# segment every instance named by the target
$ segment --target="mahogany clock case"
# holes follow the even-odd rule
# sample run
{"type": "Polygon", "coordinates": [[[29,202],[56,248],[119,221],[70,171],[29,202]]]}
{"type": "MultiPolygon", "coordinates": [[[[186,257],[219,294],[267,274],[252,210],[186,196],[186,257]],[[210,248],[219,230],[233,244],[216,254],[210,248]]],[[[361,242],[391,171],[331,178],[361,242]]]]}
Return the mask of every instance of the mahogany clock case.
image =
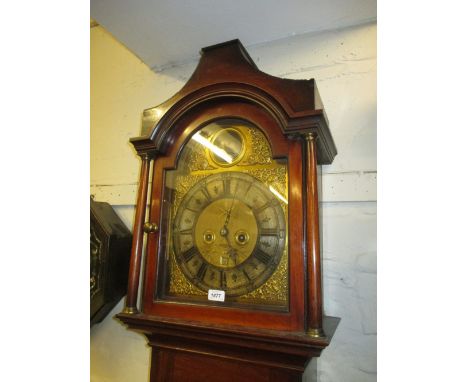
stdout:
{"type": "MultiPolygon", "coordinates": [[[[331,163],[337,152],[314,80],[293,80],[277,78],[261,72],[238,39],[203,49],[200,62],[186,85],[166,102],[143,112],[142,136],[130,140],[141,159],[141,165],[125,311],[116,316],[132,329],[145,334],[153,350],[151,376],[152,381],[170,380],[181,381],[187,376],[186,361],[207,366],[217,360],[227,362],[222,369],[227,374],[239,364],[252,366],[250,373],[259,373],[273,367],[272,374],[260,380],[276,381],[299,380],[308,362],[329,344],[340,319],[323,316],[321,265],[319,195],[320,165],[331,163]],[[177,206],[187,206],[200,183],[194,181],[177,196],[179,201],[173,206],[174,185],[168,174],[179,172],[184,150],[204,128],[220,121],[235,121],[258,130],[265,139],[272,161],[284,166],[287,176],[287,187],[283,187],[287,206],[282,203],[286,224],[278,223],[279,229],[287,233],[287,264],[285,276],[277,286],[286,292],[286,300],[276,307],[272,299],[248,295],[251,291],[226,287],[226,302],[209,301],[202,296],[206,291],[205,269],[190,271],[187,266],[193,253],[181,250],[173,240],[178,240],[177,223],[182,219],[177,206]],[[187,283],[187,288],[172,288],[175,279],[187,283]],[[138,303],[140,273],[143,278],[140,307],[138,303]],[[146,235],[146,257],[143,257],[144,232],[146,235]],[[239,290],[246,296],[246,300],[238,299],[239,290]],[[179,264],[179,277],[172,276],[179,264]],[[186,264],[180,259],[186,253],[186,264]],[[198,289],[198,294],[185,291],[198,289]],[[149,200],[149,216],[145,212],[149,200]]],[[[217,174],[242,177],[252,168],[243,165],[239,148],[230,168],[212,153],[204,158],[215,167],[212,173],[203,174],[205,182],[217,174]]],[[[238,242],[235,248],[242,255],[240,248],[247,236],[261,238],[259,217],[254,213],[257,224],[252,230],[240,226],[241,235],[230,237],[238,242]]],[[[192,241],[201,240],[210,243],[215,240],[213,234],[224,236],[229,216],[223,225],[222,220],[216,229],[204,228],[192,241]]],[[[205,267],[223,269],[224,264],[205,255],[205,267]]],[[[255,285],[260,289],[272,279],[276,271],[272,270],[255,285]]],[[[204,380],[205,370],[197,370],[188,380],[204,380]]],[[[230,214],[234,204],[233,200],[225,213],[230,214]]],[[[224,131],[242,130],[227,126],[224,131]]],[[[230,200],[235,197],[225,196],[219,200],[230,200]]],[[[248,253],[242,261],[251,261],[248,253]]],[[[216,142],[215,134],[207,140],[216,142]]],[[[208,207],[197,212],[201,216],[208,207]]],[[[254,374],[246,373],[239,380],[254,374]]],[[[263,181],[267,189],[270,183],[263,181]]]]}
{"type": "MultiPolygon", "coordinates": [[[[248,103],[240,102],[227,102],[223,100],[221,108],[216,102],[194,109],[177,124],[173,132],[174,143],[169,149],[166,156],[158,158],[155,164],[153,174],[153,187],[151,199],[150,221],[161,222],[161,204],[163,187],[159,186],[164,184],[164,171],[176,167],[176,157],[184,143],[197,129],[211,121],[228,116],[246,120],[262,129],[269,138],[272,148],[273,157],[278,158],[289,157],[288,163],[290,191],[288,201],[291,216],[300,223],[303,219],[302,198],[300,187],[302,176],[302,168],[300,155],[301,141],[285,139],[277,125],[276,121],[264,111],[248,103]]],[[[188,313],[190,319],[205,322],[243,325],[272,328],[286,330],[300,330],[303,316],[304,278],[300,276],[290,283],[289,308],[287,312],[277,313],[269,311],[261,311],[261,306],[256,306],[254,310],[227,308],[223,303],[211,304],[216,306],[179,304],[155,298],[156,282],[159,277],[165,258],[162,254],[166,239],[164,232],[148,235],[145,287],[143,298],[143,310],[145,314],[169,317],[182,317],[188,313]]],[[[294,275],[304,275],[304,264],[302,260],[302,245],[303,237],[302,230],[290,230],[289,235],[290,265],[290,273],[294,275]]]]}

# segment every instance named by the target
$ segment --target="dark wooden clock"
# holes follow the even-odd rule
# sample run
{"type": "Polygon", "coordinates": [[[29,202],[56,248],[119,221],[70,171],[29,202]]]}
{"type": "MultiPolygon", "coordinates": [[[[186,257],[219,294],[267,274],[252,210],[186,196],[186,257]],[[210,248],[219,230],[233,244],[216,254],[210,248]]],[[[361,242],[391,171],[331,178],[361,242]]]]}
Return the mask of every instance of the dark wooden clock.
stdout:
{"type": "Polygon", "coordinates": [[[122,298],[125,295],[129,268],[130,251],[131,247],[132,239],[131,233],[108,203],[101,202],[97,202],[91,199],[90,204],[90,322],[91,326],[102,321],[106,316],[122,298]]]}
{"type": "MultiPolygon", "coordinates": [[[[305,368],[329,344],[339,319],[323,316],[319,216],[319,165],[332,163],[336,150],[314,80],[291,80],[277,78],[260,72],[238,39],[203,49],[200,63],[186,85],[165,103],[144,111],[142,136],[131,140],[142,161],[133,237],[126,307],[117,317],[131,328],[145,334],[152,349],[151,381],[300,381],[305,368]],[[144,269],[140,308],[137,301],[141,268],[144,269]],[[149,218],[146,214],[151,161],[153,162],[151,187],[149,191],[149,218]],[[146,256],[142,265],[143,233],[147,233],[146,256]]],[[[315,374],[312,366],[309,376],[315,374]]]]}

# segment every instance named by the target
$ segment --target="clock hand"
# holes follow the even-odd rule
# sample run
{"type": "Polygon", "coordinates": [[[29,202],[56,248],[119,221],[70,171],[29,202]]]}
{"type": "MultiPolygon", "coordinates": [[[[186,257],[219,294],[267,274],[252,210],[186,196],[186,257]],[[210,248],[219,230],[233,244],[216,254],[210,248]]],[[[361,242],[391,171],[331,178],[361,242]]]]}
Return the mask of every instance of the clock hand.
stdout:
{"type": "Polygon", "coordinates": [[[229,238],[229,232],[227,228],[227,227],[229,223],[234,206],[236,200],[235,198],[239,189],[239,187],[237,184],[236,190],[232,198],[232,201],[230,206],[228,210],[227,211],[226,218],[224,222],[224,224],[220,232],[221,236],[225,237],[229,250],[229,258],[233,260],[234,261],[234,265],[237,265],[237,258],[238,254],[236,249],[232,246],[230,241],[229,238]]]}
{"type": "Polygon", "coordinates": [[[225,221],[223,227],[225,229],[227,229],[227,224],[229,223],[231,211],[231,207],[227,212],[225,221]]]}
{"type": "Polygon", "coordinates": [[[231,214],[234,204],[235,199],[233,197],[231,205],[228,211],[227,210],[226,218],[224,224],[224,228],[227,228],[227,226],[229,222],[231,214]]]}
{"type": "Polygon", "coordinates": [[[231,206],[227,212],[223,227],[222,227],[220,232],[221,236],[227,237],[228,233],[227,225],[228,225],[231,215],[234,204],[235,199],[233,199],[233,201],[231,204],[231,206]]]}
{"type": "Polygon", "coordinates": [[[236,190],[232,198],[231,206],[227,212],[226,219],[224,224],[224,228],[227,229],[227,225],[229,222],[231,215],[232,210],[234,206],[235,198],[237,194],[239,187],[239,185],[237,185],[236,190]]]}

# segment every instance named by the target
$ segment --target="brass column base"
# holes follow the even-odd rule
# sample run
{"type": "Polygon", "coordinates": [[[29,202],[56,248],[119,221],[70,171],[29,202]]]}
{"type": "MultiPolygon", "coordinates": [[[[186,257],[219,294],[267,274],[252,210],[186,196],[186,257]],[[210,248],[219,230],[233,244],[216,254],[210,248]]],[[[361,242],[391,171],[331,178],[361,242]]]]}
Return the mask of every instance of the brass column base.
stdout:
{"type": "Polygon", "coordinates": [[[138,309],[134,307],[125,307],[122,312],[122,313],[127,314],[135,314],[139,313],[138,309]]]}
{"type": "Polygon", "coordinates": [[[310,336],[313,337],[326,337],[324,332],[322,328],[309,328],[306,333],[310,336]]]}

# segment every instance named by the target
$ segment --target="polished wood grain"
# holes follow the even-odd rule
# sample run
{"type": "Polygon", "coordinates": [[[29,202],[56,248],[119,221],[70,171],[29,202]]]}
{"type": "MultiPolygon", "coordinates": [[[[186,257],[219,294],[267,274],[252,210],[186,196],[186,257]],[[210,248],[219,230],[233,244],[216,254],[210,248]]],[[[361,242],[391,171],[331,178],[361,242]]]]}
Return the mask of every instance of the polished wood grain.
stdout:
{"type": "Polygon", "coordinates": [[[256,382],[302,382],[302,372],[295,370],[284,370],[277,366],[259,365],[255,365],[250,361],[242,361],[217,357],[211,357],[204,354],[200,354],[175,350],[169,350],[160,346],[152,348],[152,371],[151,380],[181,382],[200,382],[215,381],[220,382],[224,381],[235,382],[255,381],[256,382]]]}
{"type": "Polygon", "coordinates": [[[273,115],[284,135],[291,135],[308,130],[312,131],[320,137],[317,149],[317,157],[319,164],[330,164],[337,152],[320,99],[315,81],[279,78],[261,72],[238,39],[211,47],[204,48],[198,66],[186,84],[172,97],[158,106],[145,110],[143,114],[142,137],[130,139],[138,152],[153,149],[158,152],[164,151],[172,142],[165,137],[180,118],[198,105],[215,100],[238,99],[257,105],[273,115]]]}
{"type": "Polygon", "coordinates": [[[305,192],[306,218],[305,222],[306,232],[307,284],[308,307],[307,312],[307,329],[309,333],[319,336],[323,334],[322,323],[323,310],[322,303],[322,288],[321,265],[319,218],[318,197],[317,162],[316,157],[316,139],[312,133],[308,133],[304,135],[305,143],[305,153],[304,157],[305,167],[305,192]]]}
{"type": "Polygon", "coordinates": [[[124,310],[130,313],[135,313],[138,311],[137,304],[138,289],[140,277],[141,261],[143,245],[143,228],[145,221],[147,197],[148,186],[149,178],[150,164],[152,156],[148,154],[144,154],[140,156],[142,161],[141,165],[138,194],[136,208],[133,235],[128,282],[127,296],[124,310]]]}
{"type": "Polygon", "coordinates": [[[330,342],[337,327],[339,319],[325,316],[324,323],[325,336],[320,338],[312,337],[303,332],[264,330],[255,330],[241,326],[211,325],[144,315],[145,314],[131,315],[121,313],[117,316],[132,329],[140,332],[146,336],[152,349],[151,372],[151,381],[229,381],[300,381],[305,368],[309,366],[308,376],[313,380],[315,369],[314,357],[318,357],[322,351],[330,342]]]}

